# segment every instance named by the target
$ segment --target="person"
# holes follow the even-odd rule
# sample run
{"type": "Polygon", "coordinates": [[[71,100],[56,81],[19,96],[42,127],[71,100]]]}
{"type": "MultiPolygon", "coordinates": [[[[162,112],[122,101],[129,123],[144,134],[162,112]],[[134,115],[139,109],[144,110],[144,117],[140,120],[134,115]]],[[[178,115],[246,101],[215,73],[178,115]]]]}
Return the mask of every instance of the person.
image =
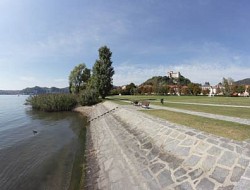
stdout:
{"type": "Polygon", "coordinates": [[[164,104],[164,99],[161,99],[161,104],[164,104]]]}

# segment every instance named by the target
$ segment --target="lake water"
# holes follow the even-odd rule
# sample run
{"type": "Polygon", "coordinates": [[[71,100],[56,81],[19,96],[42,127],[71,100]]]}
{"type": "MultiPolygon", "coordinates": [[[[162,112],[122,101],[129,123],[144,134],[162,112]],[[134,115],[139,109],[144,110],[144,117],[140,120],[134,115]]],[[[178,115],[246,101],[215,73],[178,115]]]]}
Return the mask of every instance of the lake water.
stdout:
{"type": "Polygon", "coordinates": [[[56,190],[69,189],[73,189],[71,184],[72,170],[75,158],[77,153],[82,146],[81,131],[84,127],[86,120],[84,117],[79,114],[70,112],[50,113],[46,113],[32,110],[29,106],[24,106],[25,100],[28,96],[10,96],[0,95],[0,189],[3,190],[12,190],[19,189],[17,190],[51,189],[56,190]],[[35,134],[33,133],[33,129],[38,132],[35,134]]]}

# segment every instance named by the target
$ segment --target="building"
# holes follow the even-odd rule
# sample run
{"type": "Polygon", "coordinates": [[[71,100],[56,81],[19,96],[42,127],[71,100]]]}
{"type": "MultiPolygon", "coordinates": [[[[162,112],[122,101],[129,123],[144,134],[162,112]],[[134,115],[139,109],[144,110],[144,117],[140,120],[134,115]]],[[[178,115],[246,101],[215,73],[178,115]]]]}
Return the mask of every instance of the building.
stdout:
{"type": "Polygon", "coordinates": [[[171,71],[167,73],[169,75],[166,75],[170,78],[176,79],[180,78],[181,74],[180,76],[180,72],[173,73],[175,72],[171,71]]]}

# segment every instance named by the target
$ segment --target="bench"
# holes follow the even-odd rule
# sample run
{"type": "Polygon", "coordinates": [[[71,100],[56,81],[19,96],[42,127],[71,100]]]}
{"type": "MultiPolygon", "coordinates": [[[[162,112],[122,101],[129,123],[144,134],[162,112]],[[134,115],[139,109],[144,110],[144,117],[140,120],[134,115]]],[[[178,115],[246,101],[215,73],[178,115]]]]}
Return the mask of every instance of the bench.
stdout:
{"type": "Polygon", "coordinates": [[[147,101],[143,101],[141,104],[142,107],[145,108],[149,108],[149,104],[151,104],[147,101]]]}

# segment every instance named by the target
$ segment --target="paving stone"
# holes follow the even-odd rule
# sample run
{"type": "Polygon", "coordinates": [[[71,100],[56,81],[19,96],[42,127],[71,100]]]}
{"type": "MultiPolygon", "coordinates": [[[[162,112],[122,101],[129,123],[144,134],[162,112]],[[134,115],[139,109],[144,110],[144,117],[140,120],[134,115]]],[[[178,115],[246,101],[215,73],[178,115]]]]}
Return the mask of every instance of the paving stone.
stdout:
{"type": "Polygon", "coordinates": [[[202,180],[197,184],[196,189],[197,190],[213,190],[215,185],[215,184],[208,179],[206,178],[202,178],[204,179],[200,179],[202,180]]]}
{"type": "Polygon", "coordinates": [[[183,140],[187,137],[186,136],[185,134],[181,134],[176,138],[179,140],[183,140]]]}
{"type": "Polygon", "coordinates": [[[147,158],[150,162],[151,161],[157,157],[157,155],[155,155],[150,152],[149,152],[147,156],[147,158]]]}
{"type": "Polygon", "coordinates": [[[181,168],[179,169],[178,170],[174,172],[174,176],[176,177],[180,177],[186,174],[187,172],[185,169],[181,168]]]}
{"type": "Polygon", "coordinates": [[[250,180],[250,168],[247,168],[245,172],[244,177],[249,178],[250,180]]]}
{"type": "Polygon", "coordinates": [[[186,180],[187,179],[189,178],[187,176],[183,176],[175,180],[178,182],[182,182],[186,180]]]}
{"type": "Polygon", "coordinates": [[[208,171],[212,168],[213,168],[214,165],[216,161],[216,157],[208,155],[207,157],[206,155],[206,157],[202,163],[202,168],[205,170],[203,171],[208,171]]]}
{"type": "Polygon", "coordinates": [[[160,163],[156,163],[152,165],[151,164],[150,168],[153,173],[157,173],[166,166],[164,165],[166,164],[160,163]]]}
{"type": "Polygon", "coordinates": [[[190,147],[182,147],[178,146],[175,150],[175,154],[179,155],[180,156],[184,156],[182,157],[188,156],[190,151],[190,147]]]}
{"type": "Polygon", "coordinates": [[[230,143],[228,142],[232,141],[226,138],[222,138],[224,137],[220,138],[221,141],[226,143],[230,143]]]}
{"type": "Polygon", "coordinates": [[[151,151],[151,154],[155,156],[158,156],[160,151],[158,148],[154,147],[153,148],[151,151]]]}
{"type": "Polygon", "coordinates": [[[122,174],[120,170],[117,168],[115,168],[111,170],[110,169],[109,176],[111,182],[116,182],[122,178],[122,174]]]}
{"type": "Polygon", "coordinates": [[[238,146],[236,146],[236,151],[238,154],[242,154],[243,150],[243,148],[238,146]]]}
{"type": "Polygon", "coordinates": [[[234,185],[230,185],[228,186],[222,186],[217,189],[219,190],[233,190],[234,189],[234,185]]]}
{"type": "Polygon", "coordinates": [[[196,136],[198,138],[202,140],[206,139],[207,137],[203,135],[200,134],[196,136]]]}
{"type": "Polygon", "coordinates": [[[249,164],[249,160],[243,158],[239,158],[238,163],[239,165],[243,167],[247,167],[249,164]]]}
{"type": "Polygon", "coordinates": [[[220,159],[219,158],[218,163],[225,166],[232,167],[237,157],[236,154],[228,151],[224,152],[220,159]]]}
{"type": "Polygon", "coordinates": [[[190,183],[188,182],[184,182],[179,185],[175,187],[175,190],[193,190],[193,189],[190,183]]]}
{"type": "Polygon", "coordinates": [[[203,171],[199,168],[187,174],[191,177],[192,180],[198,179],[196,178],[200,177],[203,173],[203,171]]]}
{"type": "Polygon", "coordinates": [[[250,157],[250,149],[244,149],[242,153],[244,155],[248,157],[250,157]]]}
{"type": "Polygon", "coordinates": [[[176,138],[180,133],[176,131],[173,132],[169,135],[174,138],[176,138]]]}
{"type": "Polygon", "coordinates": [[[202,153],[206,151],[209,147],[209,144],[205,142],[201,141],[200,141],[198,145],[196,146],[195,150],[202,153]]]}
{"type": "Polygon", "coordinates": [[[182,141],[181,145],[188,146],[189,146],[193,145],[194,141],[193,139],[187,138],[189,139],[184,139],[186,140],[182,141]]]}
{"type": "Polygon", "coordinates": [[[221,143],[220,146],[232,151],[234,151],[234,147],[226,143],[221,143]]]}
{"type": "Polygon", "coordinates": [[[169,151],[175,151],[177,149],[179,142],[180,141],[175,140],[174,141],[166,143],[164,147],[164,150],[168,152],[169,151]]]}
{"type": "MultiPolygon", "coordinates": [[[[156,181],[157,180],[153,180],[153,181],[148,182],[148,186],[150,190],[159,190],[160,188],[160,187],[156,181]]],[[[123,186],[123,188],[124,188],[124,187],[123,186]]]]}
{"type": "Polygon", "coordinates": [[[223,149],[217,148],[219,147],[212,146],[207,152],[212,155],[217,156],[219,156],[221,154],[222,150],[223,149]]]}
{"type": "Polygon", "coordinates": [[[169,168],[173,169],[174,170],[178,168],[179,166],[180,168],[180,166],[183,162],[184,160],[183,159],[175,158],[175,159],[169,162],[168,163],[169,168]]]}
{"type": "Polygon", "coordinates": [[[217,166],[213,172],[210,176],[212,178],[216,180],[217,182],[222,183],[224,182],[229,173],[229,170],[222,168],[217,166]]]}
{"type": "Polygon", "coordinates": [[[173,181],[171,176],[171,172],[167,170],[165,170],[158,175],[158,180],[161,186],[162,188],[163,186],[163,188],[168,186],[174,183],[174,181],[173,181]]]}
{"type": "Polygon", "coordinates": [[[219,143],[220,142],[213,139],[209,138],[208,137],[207,142],[211,143],[215,145],[218,145],[219,143]]]}
{"type": "Polygon", "coordinates": [[[147,181],[151,181],[153,178],[153,177],[147,168],[146,170],[144,170],[141,172],[143,176],[147,181]]]}
{"type": "Polygon", "coordinates": [[[196,133],[189,131],[184,134],[187,134],[191,136],[197,135],[196,134],[196,133]]]}
{"type": "Polygon", "coordinates": [[[185,162],[185,164],[186,164],[191,167],[193,167],[200,161],[201,157],[194,155],[192,155],[192,156],[188,158],[185,162]]]}
{"type": "Polygon", "coordinates": [[[152,143],[150,142],[147,143],[142,145],[142,149],[151,149],[152,147],[152,143]]]}
{"type": "Polygon", "coordinates": [[[110,159],[104,162],[104,165],[105,171],[109,170],[109,169],[111,166],[114,159],[112,158],[110,158],[110,159]]]}
{"type": "Polygon", "coordinates": [[[241,179],[237,185],[235,186],[234,190],[248,190],[250,186],[250,180],[245,179],[241,179]]]}
{"type": "Polygon", "coordinates": [[[231,178],[229,179],[233,182],[238,182],[245,171],[245,170],[237,166],[235,167],[234,167],[231,178]]]}

